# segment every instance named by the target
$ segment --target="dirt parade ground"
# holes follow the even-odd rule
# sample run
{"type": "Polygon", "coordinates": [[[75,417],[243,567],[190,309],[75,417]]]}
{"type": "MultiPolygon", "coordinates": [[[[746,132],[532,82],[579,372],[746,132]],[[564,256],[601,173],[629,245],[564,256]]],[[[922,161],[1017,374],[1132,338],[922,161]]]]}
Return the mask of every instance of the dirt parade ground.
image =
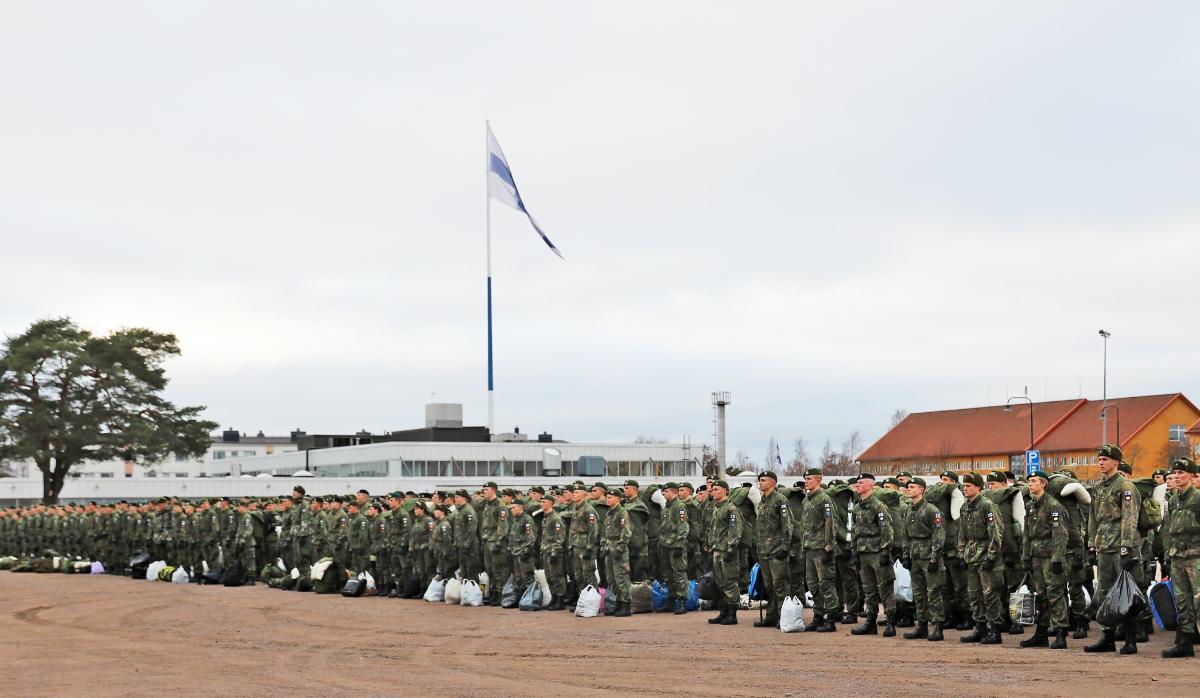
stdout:
{"type": "Polygon", "coordinates": [[[193,694],[233,696],[315,695],[578,696],[661,695],[715,696],[900,695],[945,696],[1192,696],[1200,694],[1200,664],[1195,660],[1161,660],[1166,634],[1159,632],[1133,657],[1083,654],[1083,641],[1072,641],[1070,650],[1017,649],[1018,637],[1006,636],[1002,648],[959,644],[957,632],[947,632],[947,642],[851,637],[842,625],[836,634],[788,634],[751,627],[758,612],[741,612],[737,627],[709,626],[709,612],[584,619],[562,612],[470,608],[383,598],[348,598],[281,591],[262,586],[235,588],[158,583],[108,576],[0,573],[0,696],[100,696],[193,694]]]}

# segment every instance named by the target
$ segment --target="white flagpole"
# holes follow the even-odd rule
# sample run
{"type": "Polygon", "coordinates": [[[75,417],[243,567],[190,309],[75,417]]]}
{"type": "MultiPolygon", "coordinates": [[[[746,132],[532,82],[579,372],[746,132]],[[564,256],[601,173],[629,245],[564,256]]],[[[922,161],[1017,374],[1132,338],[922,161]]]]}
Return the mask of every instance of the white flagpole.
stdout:
{"type": "Polygon", "coordinates": [[[493,359],[492,299],[491,241],[490,224],[490,195],[488,189],[490,177],[490,162],[489,143],[490,125],[485,119],[485,200],[486,240],[487,300],[487,350],[488,426],[489,434],[494,432],[494,382],[493,359]]]}

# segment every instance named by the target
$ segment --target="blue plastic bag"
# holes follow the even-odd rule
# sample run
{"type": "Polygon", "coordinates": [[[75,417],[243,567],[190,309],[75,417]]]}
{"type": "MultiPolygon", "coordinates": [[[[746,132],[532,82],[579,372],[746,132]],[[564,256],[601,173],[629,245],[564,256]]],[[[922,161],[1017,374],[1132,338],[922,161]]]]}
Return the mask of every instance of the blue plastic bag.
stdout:
{"type": "Polygon", "coordinates": [[[699,582],[695,580],[691,580],[688,585],[688,591],[685,606],[687,611],[697,611],[700,607],[699,582]]]}
{"type": "Polygon", "coordinates": [[[755,563],[752,568],[749,581],[748,595],[750,599],[762,599],[761,593],[763,584],[761,577],[760,567],[759,563],[755,563]]]}
{"type": "Polygon", "coordinates": [[[651,589],[653,606],[655,611],[663,611],[670,610],[670,594],[669,589],[665,583],[655,580],[652,584],[651,589]]]}

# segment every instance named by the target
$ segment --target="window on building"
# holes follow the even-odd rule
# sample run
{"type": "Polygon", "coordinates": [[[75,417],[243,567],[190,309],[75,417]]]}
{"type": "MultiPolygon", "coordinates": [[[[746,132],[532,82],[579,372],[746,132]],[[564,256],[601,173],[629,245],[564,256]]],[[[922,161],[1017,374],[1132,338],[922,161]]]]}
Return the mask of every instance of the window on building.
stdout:
{"type": "Polygon", "coordinates": [[[1169,426],[1169,441],[1174,442],[1181,442],[1185,439],[1186,425],[1180,424],[1174,424],[1169,426]]]}
{"type": "Polygon", "coordinates": [[[174,459],[176,463],[180,463],[187,462],[187,457],[183,455],[179,454],[175,454],[174,459]]]}
{"type": "Polygon", "coordinates": [[[220,460],[226,458],[226,452],[223,450],[215,450],[213,453],[213,460],[220,460]]]}

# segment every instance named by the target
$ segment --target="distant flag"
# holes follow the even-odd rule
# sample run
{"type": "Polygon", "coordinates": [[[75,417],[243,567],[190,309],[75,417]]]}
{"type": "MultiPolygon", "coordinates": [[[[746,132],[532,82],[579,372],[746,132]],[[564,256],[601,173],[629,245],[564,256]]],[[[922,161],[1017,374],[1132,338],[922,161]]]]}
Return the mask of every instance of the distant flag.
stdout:
{"type": "Polygon", "coordinates": [[[562,259],[563,255],[551,241],[526,208],[519,192],[508,163],[498,142],[488,125],[487,129],[488,143],[488,196],[525,214],[535,230],[551,250],[562,259]]]}

